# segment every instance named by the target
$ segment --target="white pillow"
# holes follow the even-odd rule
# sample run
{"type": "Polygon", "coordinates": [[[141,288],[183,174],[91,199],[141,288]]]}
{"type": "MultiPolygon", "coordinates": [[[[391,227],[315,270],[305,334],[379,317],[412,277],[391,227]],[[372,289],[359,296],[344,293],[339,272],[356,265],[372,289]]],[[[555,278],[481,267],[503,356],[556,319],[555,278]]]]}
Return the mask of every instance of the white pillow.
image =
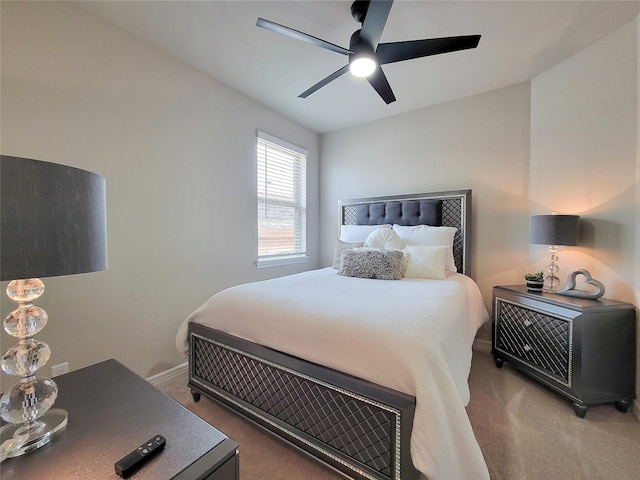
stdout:
{"type": "Polygon", "coordinates": [[[364,246],[363,242],[357,242],[351,243],[342,241],[338,239],[335,246],[334,253],[334,258],[333,269],[340,269],[341,265],[341,255],[344,250],[362,247],[364,246]]]}
{"type": "Polygon", "coordinates": [[[404,246],[404,242],[400,238],[396,232],[388,228],[378,228],[369,234],[363,245],[369,248],[388,250],[403,250],[404,246]]]}
{"type": "Polygon", "coordinates": [[[447,272],[457,272],[453,255],[453,242],[455,234],[457,230],[455,227],[436,227],[427,225],[411,226],[401,226],[394,223],[393,228],[406,245],[439,246],[449,246],[445,259],[445,267],[447,272]]]}
{"type": "Polygon", "coordinates": [[[341,227],[340,240],[350,243],[365,242],[370,233],[377,229],[382,228],[391,229],[391,225],[386,224],[384,225],[342,225],[341,227]]]}
{"type": "Polygon", "coordinates": [[[405,274],[405,278],[442,279],[446,278],[445,261],[445,257],[448,250],[448,246],[430,246],[408,245],[403,252],[408,259],[407,267],[405,274]]]}

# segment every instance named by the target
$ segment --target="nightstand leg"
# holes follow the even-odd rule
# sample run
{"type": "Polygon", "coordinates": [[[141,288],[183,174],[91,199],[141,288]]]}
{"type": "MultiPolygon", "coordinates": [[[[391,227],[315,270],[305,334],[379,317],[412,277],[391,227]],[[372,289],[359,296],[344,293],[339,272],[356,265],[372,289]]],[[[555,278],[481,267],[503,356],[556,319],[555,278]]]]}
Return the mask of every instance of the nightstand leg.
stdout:
{"type": "Polygon", "coordinates": [[[498,357],[494,357],[495,364],[497,368],[501,368],[503,365],[503,359],[502,359],[498,357]]]}
{"type": "Polygon", "coordinates": [[[631,405],[631,401],[629,400],[619,400],[621,401],[616,401],[615,404],[616,409],[624,413],[626,413],[629,409],[631,405]]]}
{"type": "Polygon", "coordinates": [[[196,403],[200,401],[201,395],[200,393],[192,390],[191,393],[193,399],[196,403]]]}
{"type": "Polygon", "coordinates": [[[578,403],[573,402],[573,408],[576,415],[580,418],[584,418],[587,412],[588,408],[587,406],[578,404],[578,403]]]}

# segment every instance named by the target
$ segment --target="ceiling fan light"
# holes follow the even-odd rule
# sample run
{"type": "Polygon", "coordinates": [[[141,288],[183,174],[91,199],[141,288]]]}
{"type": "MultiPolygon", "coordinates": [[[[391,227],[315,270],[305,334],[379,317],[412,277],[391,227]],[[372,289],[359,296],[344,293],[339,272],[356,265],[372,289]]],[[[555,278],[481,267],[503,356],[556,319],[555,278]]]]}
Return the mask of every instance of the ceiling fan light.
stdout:
{"type": "Polygon", "coordinates": [[[377,66],[376,60],[369,56],[365,55],[360,55],[354,57],[349,64],[350,71],[354,76],[363,78],[368,76],[372,74],[375,70],[377,66]]]}

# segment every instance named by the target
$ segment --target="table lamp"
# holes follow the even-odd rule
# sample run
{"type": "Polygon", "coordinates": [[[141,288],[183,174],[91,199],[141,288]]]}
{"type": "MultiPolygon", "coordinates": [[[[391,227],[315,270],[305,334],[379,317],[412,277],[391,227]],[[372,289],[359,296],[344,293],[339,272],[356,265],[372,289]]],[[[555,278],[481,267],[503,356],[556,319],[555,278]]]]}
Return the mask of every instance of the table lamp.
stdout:
{"type": "Polygon", "coordinates": [[[557,252],[559,251],[558,246],[563,245],[578,245],[579,225],[580,216],[576,215],[563,215],[553,214],[551,215],[535,215],[530,217],[530,244],[541,244],[549,246],[549,251],[547,273],[545,277],[545,288],[547,292],[552,293],[556,292],[560,282],[559,278],[556,275],[559,270],[557,263],[558,259],[557,252]]]}
{"type": "Polygon", "coordinates": [[[0,414],[6,424],[2,426],[2,459],[17,456],[45,445],[67,427],[67,411],[52,408],[58,393],[57,384],[50,378],[36,377],[36,373],[49,359],[51,352],[47,344],[33,337],[46,326],[48,316],[42,308],[34,306],[32,302],[44,292],[44,284],[38,277],[58,276],[106,270],[107,264],[106,239],[106,190],[104,177],[76,168],[37,160],[7,156],[0,156],[0,281],[11,280],[6,289],[8,297],[18,303],[18,307],[6,316],[3,323],[4,330],[18,340],[18,344],[6,351],[2,358],[2,370],[7,374],[20,376],[19,382],[3,394],[0,400],[0,414]]]}

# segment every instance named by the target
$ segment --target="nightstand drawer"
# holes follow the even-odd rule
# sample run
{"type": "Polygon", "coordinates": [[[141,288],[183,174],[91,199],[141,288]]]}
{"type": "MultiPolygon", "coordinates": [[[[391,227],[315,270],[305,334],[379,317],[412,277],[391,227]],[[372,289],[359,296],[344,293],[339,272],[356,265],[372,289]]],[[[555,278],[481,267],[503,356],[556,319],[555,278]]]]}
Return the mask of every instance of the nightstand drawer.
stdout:
{"type": "Polygon", "coordinates": [[[573,326],[570,318],[552,315],[546,312],[502,299],[497,297],[495,307],[496,315],[494,328],[496,329],[496,344],[494,348],[505,355],[519,360],[540,373],[570,388],[572,380],[572,356],[573,326]]]}

